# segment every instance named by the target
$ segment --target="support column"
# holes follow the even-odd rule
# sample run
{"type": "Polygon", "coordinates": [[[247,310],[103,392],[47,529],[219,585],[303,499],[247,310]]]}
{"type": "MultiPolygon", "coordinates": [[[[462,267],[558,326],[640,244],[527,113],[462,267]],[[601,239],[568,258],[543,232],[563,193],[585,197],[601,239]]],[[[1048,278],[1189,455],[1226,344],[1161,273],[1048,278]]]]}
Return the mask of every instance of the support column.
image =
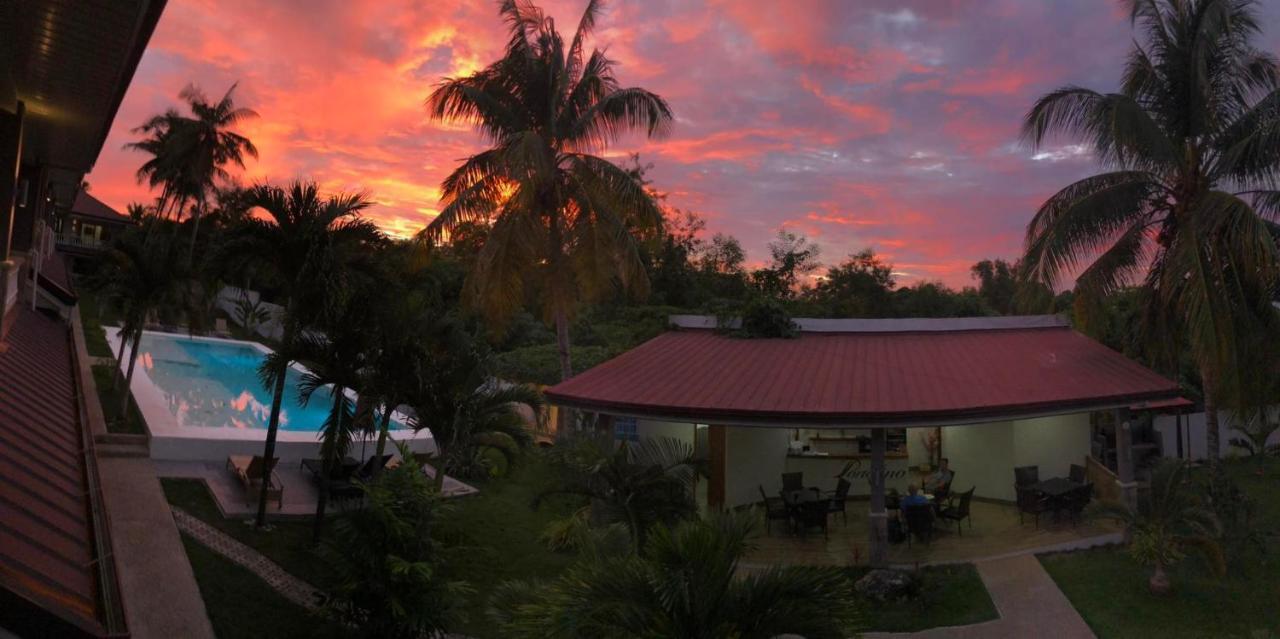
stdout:
{"type": "Polygon", "coordinates": [[[1116,454],[1117,466],[1117,483],[1120,489],[1121,500],[1124,505],[1131,510],[1135,510],[1137,505],[1136,492],[1137,487],[1133,464],[1130,412],[1128,408],[1120,408],[1115,411],[1116,454]]]}
{"type": "Polygon", "coordinates": [[[888,562],[887,514],[885,508],[885,466],[886,436],[884,428],[872,428],[871,433],[871,457],[869,483],[870,488],[869,535],[869,562],[874,567],[884,567],[888,562]]]}
{"type": "Polygon", "coordinates": [[[727,451],[726,442],[726,427],[718,425],[709,425],[708,432],[708,449],[709,477],[707,493],[707,501],[708,509],[714,511],[722,510],[725,504],[726,488],[727,451]]]}
{"type": "Polygon", "coordinates": [[[10,114],[0,109],[0,339],[5,335],[10,324],[10,310],[17,302],[19,284],[18,279],[18,264],[10,257],[15,205],[18,188],[18,178],[23,150],[23,125],[25,110],[23,102],[17,102],[16,113],[10,114]]]}

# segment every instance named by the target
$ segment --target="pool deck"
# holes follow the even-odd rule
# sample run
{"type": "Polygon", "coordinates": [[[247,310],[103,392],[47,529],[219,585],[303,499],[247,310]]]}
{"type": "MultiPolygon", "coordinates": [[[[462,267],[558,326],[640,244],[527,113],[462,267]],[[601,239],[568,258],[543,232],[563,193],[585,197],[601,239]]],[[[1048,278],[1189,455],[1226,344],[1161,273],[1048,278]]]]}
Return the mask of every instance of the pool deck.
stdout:
{"type": "MultiPolygon", "coordinates": [[[[204,482],[225,518],[251,517],[256,514],[257,495],[248,496],[242,485],[226,468],[224,462],[180,461],[153,461],[157,475],[164,478],[198,479],[204,482]]],[[[269,518],[303,518],[314,516],[318,495],[318,489],[309,472],[302,469],[299,464],[282,461],[275,471],[283,488],[283,507],[278,507],[275,501],[269,502],[267,513],[269,518]]],[[[446,475],[442,493],[447,498],[457,497],[479,493],[477,489],[446,475]]],[[[334,502],[331,507],[336,511],[342,511],[342,504],[334,502]]],[[[427,476],[433,476],[434,469],[427,465],[427,476]]]]}

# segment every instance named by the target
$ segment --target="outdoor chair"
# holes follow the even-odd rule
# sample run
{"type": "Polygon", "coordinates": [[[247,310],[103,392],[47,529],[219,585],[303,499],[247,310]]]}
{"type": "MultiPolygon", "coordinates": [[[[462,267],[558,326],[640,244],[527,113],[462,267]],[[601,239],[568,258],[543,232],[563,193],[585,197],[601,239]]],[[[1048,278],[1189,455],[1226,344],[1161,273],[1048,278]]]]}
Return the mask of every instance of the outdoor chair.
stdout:
{"type": "Polygon", "coordinates": [[[363,492],[356,482],[364,483],[369,481],[388,464],[393,455],[384,455],[380,456],[374,455],[365,460],[346,480],[334,480],[330,482],[330,493],[332,498],[338,501],[347,501],[362,498],[363,492]]]}
{"type": "Polygon", "coordinates": [[[803,472],[790,472],[788,473],[782,473],[782,491],[785,493],[803,489],[803,472]]]}
{"type": "Polygon", "coordinates": [[[829,514],[827,502],[821,501],[802,502],[796,510],[796,523],[799,531],[802,536],[811,528],[822,528],[824,535],[824,539],[829,539],[828,528],[829,514]]]}
{"type": "MultiPolygon", "coordinates": [[[[346,457],[338,465],[331,469],[330,475],[329,479],[335,481],[348,481],[360,466],[361,463],[350,457],[346,457]]],[[[301,467],[311,473],[314,479],[318,484],[323,474],[324,460],[317,458],[302,459],[301,467]]]]}
{"type": "Polygon", "coordinates": [[[945,484],[934,489],[935,503],[941,505],[943,501],[950,497],[951,493],[950,489],[954,481],[956,472],[952,471],[951,479],[945,484]]]}
{"type": "Polygon", "coordinates": [[[970,511],[970,505],[976,486],[963,493],[959,494],[958,505],[953,507],[947,507],[942,510],[940,514],[941,518],[953,521],[957,524],[957,530],[958,534],[962,535],[962,529],[961,524],[964,520],[968,520],[970,528],[972,528],[972,521],[970,511]]]}
{"type": "Polygon", "coordinates": [[[1024,523],[1024,515],[1034,515],[1036,528],[1038,529],[1040,514],[1051,511],[1052,507],[1049,500],[1041,493],[1027,486],[1015,486],[1020,523],[1024,523]]]}
{"type": "Polygon", "coordinates": [[[1015,476],[1015,485],[1021,487],[1039,483],[1038,466],[1024,466],[1014,468],[1015,476]]]}
{"type": "Polygon", "coordinates": [[[786,522],[790,522],[790,515],[787,506],[782,498],[777,497],[771,498],[767,496],[762,485],[759,488],[765,512],[766,524],[766,533],[771,535],[771,521],[780,520],[786,522]]]}
{"type": "Polygon", "coordinates": [[[923,504],[921,505],[910,505],[903,507],[901,511],[907,527],[907,537],[909,547],[913,536],[927,544],[932,540],[934,513],[932,505],[923,504]]]}
{"type": "Polygon", "coordinates": [[[264,479],[267,483],[267,499],[276,499],[278,510],[283,508],[283,487],[274,469],[280,458],[272,458],[270,463],[265,463],[261,455],[230,455],[227,460],[226,466],[228,470],[232,471],[245,489],[247,505],[259,495],[264,479]]]}
{"type": "Polygon", "coordinates": [[[832,493],[828,501],[828,513],[841,513],[843,522],[847,527],[847,521],[846,502],[851,483],[842,477],[838,481],[836,490],[832,493]]]}
{"type": "Polygon", "coordinates": [[[1083,518],[1083,514],[1085,509],[1092,500],[1093,490],[1093,484],[1086,481],[1083,485],[1073,490],[1065,496],[1062,505],[1072,520],[1073,524],[1078,525],[1083,518]]]}
{"type": "Polygon", "coordinates": [[[1072,464],[1070,466],[1068,478],[1073,482],[1084,484],[1086,481],[1086,470],[1082,465],[1072,464]]]}

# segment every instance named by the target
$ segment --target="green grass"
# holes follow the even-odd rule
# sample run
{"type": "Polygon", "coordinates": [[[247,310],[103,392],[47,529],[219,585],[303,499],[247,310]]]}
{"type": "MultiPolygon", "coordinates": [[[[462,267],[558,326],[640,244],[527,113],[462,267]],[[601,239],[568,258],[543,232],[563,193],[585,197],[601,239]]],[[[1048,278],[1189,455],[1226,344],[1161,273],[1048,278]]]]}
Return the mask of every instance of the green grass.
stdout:
{"type": "Polygon", "coordinates": [[[250,571],[183,535],[183,542],[216,636],[220,639],[271,637],[276,639],[328,637],[342,636],[329,622],[313,614],[283,597],[250,571]]]}
{"type": "Polygon", "coordinates": [[[102,325],[102,311],[99,301],[91,292],[81,291],[78,296],[82,328],[88,353],[92,356],[99,357],[114,356],[107,341],[102,325]]]}
{"type": "Polygon", "coordinates": [[[145,423],[133,398],[130,396],[128,413],[122,420],[119,416],[120,398],[115,386],[115,370],[113,365],[93,365],[92,372],[96,391],[106,419],[108,432],[128,434],[146,434],[145,423]]]}
{"type": "MultiPolygon", "coordinates": [[[[874,604],[860,601],[863,617],[862,624],[868,631],[887,632],[914,632],[937,627],[975,624],[996,619],[999,615],[976,569],[970,564],[925,567],[921,569],[921,593],[918,598],[903,602],[888,604],[874,604]]],[[[849,579],[854,582],[870,569],[864,567],[849,568],[849,579]]]]}
{"type": "Polygon", "coordinates": [[[161,479],[162,487],[169,503],[208,523],[261,553],[295,576],[322,589],[328,575],[312,543],[312,528],[310,520],[302,521],[271,521],[270,531],[255,530],[250,519],[223,518],[203,482],[198,479],[161,479]]]}
{"type": "Polygon", "coordinates": [[[551,498],[536,511],[531,508],[532,500],[547,483],[549,469],[536,450],[514,467],[511,475],[477,485],[480,494],[450,501],[450,511],[444,518],[444,535],[452,547],[449,556],[451,578],[465,580],[475,591],[464,604],[465,623],[452,631],[475,637],[485,638],[497,636],[485,613],[489,595],[498,584],[511,579],[553,579],[575,560],[573,555],[551,552],[537,539],[546,525],[575,511],[581,504],[572,498],[551,498]]]}
{"type": "MultiPolygon", "coordinates": [[[[1210,637],[1249,637],[1264,630],[1280,634],[1280,557],[1273,539],[1267,554],[1254,552],[1233,564],[1224,580],[1215,579],[1201,560],[1193,556],[1169,572],[1175,592],[1164,598],[1147,593],[1148,567],[1138,564],[1121,547],[1042,556],[1040,561],[1097,635],[1105,639],[1128,637],[1160,637],[1168,639],[1210,637]]],[[[1251,460],[1228,461],[1228,472],[1250,496],[1258,501],[1258,523],[1261,530],[1276,532],[1280,527],[1280,491],[1275,490],[1280,476],[1280,459],[1269,458],[1263,466],[1251,460]]]]}

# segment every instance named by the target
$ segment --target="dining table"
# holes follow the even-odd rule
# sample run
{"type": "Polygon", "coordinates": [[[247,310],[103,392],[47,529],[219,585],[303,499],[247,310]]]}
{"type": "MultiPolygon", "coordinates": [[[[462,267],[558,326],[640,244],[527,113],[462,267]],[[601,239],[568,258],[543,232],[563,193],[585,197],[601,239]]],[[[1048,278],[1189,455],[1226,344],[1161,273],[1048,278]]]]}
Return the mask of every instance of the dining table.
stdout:
{"type": "Polygon", "coordinates": [[[1082,484],[1063,477],[1056,477],[1038,482],[1032,485],[1033,490],[1037,491],[1051,498],[1059,498],[1082,486],[1082,484]]]}

